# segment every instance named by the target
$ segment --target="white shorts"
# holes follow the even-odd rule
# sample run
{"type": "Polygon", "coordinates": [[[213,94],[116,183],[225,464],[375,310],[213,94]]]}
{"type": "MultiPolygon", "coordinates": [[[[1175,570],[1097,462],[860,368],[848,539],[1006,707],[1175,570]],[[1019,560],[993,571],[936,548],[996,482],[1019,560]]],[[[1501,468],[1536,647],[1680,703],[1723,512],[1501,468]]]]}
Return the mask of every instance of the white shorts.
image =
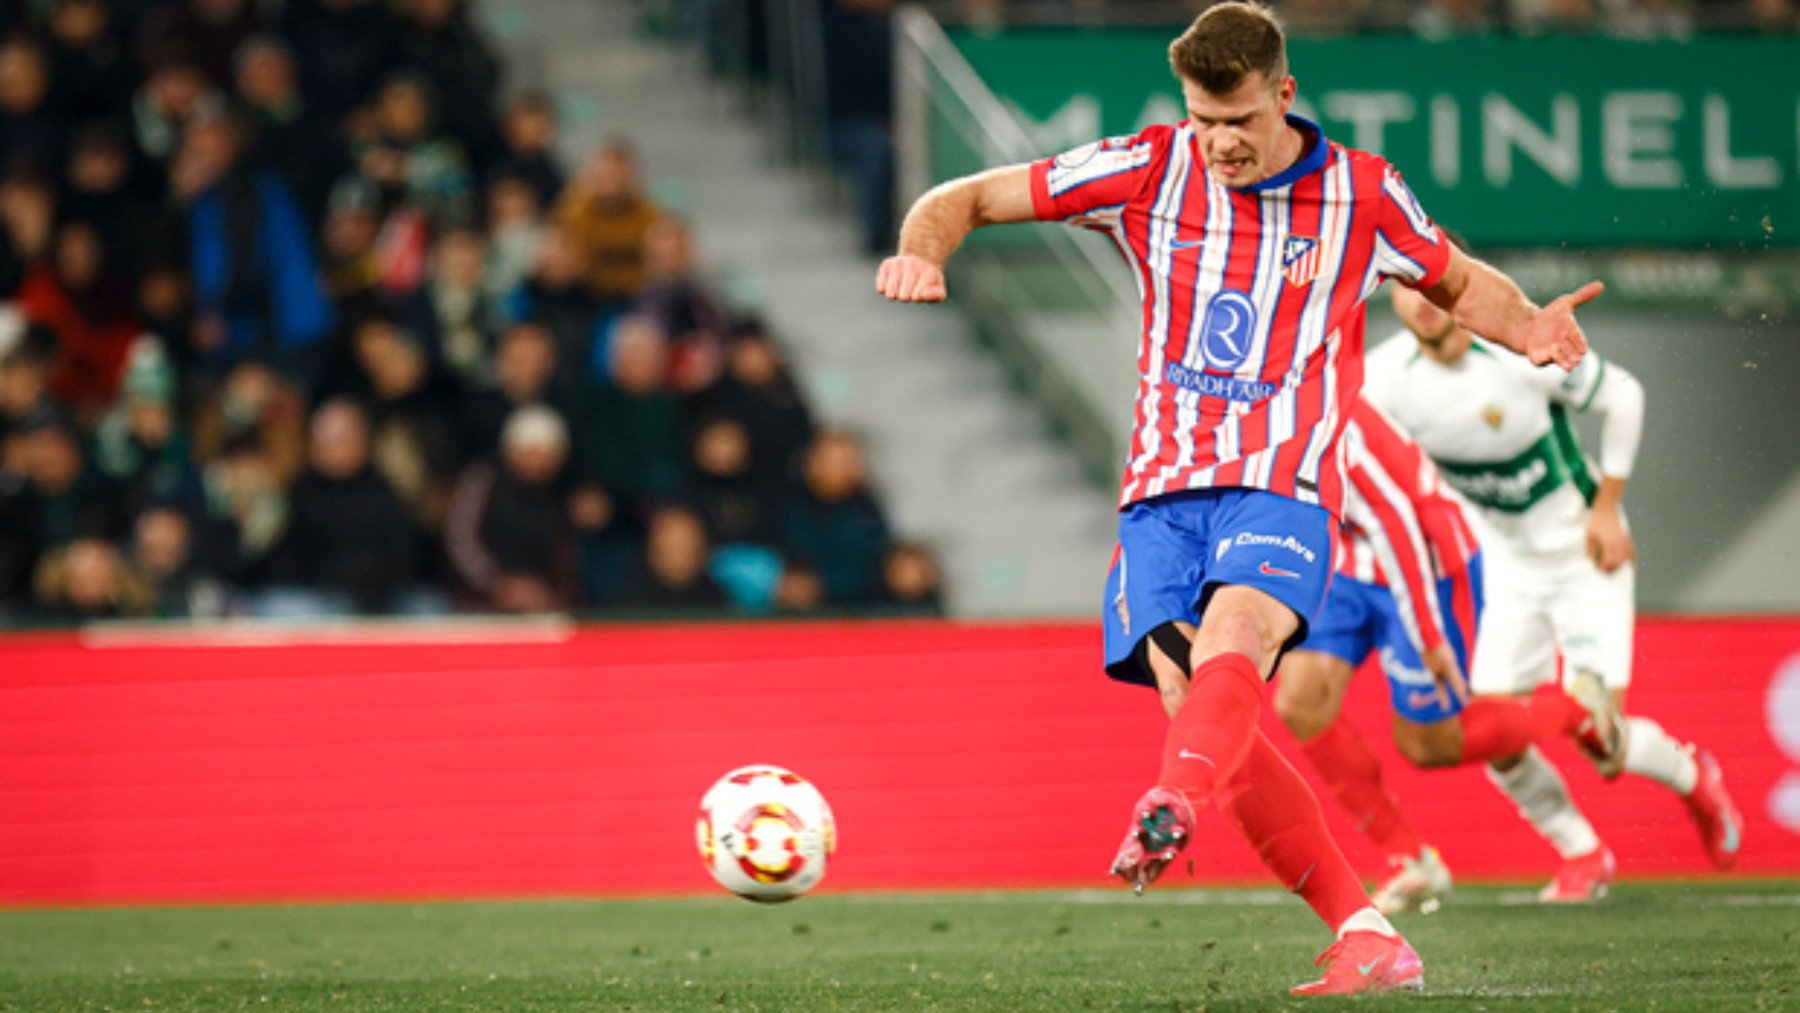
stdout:
{"type": "Polygon", "coordinates": [[[1559,648],[1569,672],[1590,671],[1600,676],[1609,689],[1622,690],[1630,684],[1635,613],[1635,567],[1629,564],[1607,575],[1579,551],[1550,557],[1522,557],[1497,546],[1484,549],[1486,576],[1484,588],[1485,605],[1479,624],[1470,685],[1475,694],[1522,694],[1556,678],[1559,648]]]}

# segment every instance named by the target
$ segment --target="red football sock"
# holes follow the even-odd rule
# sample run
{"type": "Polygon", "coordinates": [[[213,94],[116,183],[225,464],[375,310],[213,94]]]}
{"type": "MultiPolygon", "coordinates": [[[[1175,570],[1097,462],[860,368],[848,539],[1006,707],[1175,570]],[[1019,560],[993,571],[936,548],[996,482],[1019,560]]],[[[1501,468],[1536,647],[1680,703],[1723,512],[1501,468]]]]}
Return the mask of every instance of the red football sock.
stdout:
{"type": "Polygon", "coordinates": [[[1301,743],[1301,748],[1316,772],[1331,790],[1338,803],[1355,819],[1358,830],[1390,855],[1417,856],[1424,844],[1400,810],[1396,800],[1386,788],[1380,765],[1361,734],[1346,720],[1339,716],[1323,733],[1301,743]]]}
{"type": "Polygon", "coordinates": [[[1259,730],[1243,763],[1219,798],[1224,816],[1288,890],[1300,895],[1332,930],[1372,903],[1328,831],[1318,802],[1302,778],[1259,730]]]}
{"type": "Polygon", "coordinates": [[[1224,653],[1201,664],[1195,671],[1185,701],[1174,716],[1165,740],[1164,761],[1159,784],[1179,790],[1198,808],[1212,799],[1241,765],[1257,732],[1257,720],[1264,684],[1256,664],[1244,654],[1224,653]]]}
{"type": "Polygon", "coordinates": [[[1582,706],[1554,684],[1541,685],[1527,700],[1488,697],[1472,700],[1461,713],[1463,736],[1462,764],[1468,764],[1520,754],[1533,743],[1574,732],[1588,716],[1582,706]]]}

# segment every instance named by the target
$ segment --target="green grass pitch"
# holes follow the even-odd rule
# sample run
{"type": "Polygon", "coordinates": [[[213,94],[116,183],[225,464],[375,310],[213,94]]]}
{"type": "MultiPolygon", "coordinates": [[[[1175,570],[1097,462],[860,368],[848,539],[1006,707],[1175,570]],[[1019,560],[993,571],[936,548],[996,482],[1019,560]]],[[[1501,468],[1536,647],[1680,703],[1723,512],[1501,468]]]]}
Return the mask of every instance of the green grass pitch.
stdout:
{"type": "MultiPolygon", "coordinates": [[[[1290,1000],[1284,990],[1304,977],[1327,936],[1297,900],[1272,891],[1176,888],[1135,898],[1125,891],[824,895],[766,908],[726,897],[650,900],[49,910],[0,912],[0,1009],[315,1008],[344,1009],[767,1009],[1162,1010],[1316,1008],[1322,1001],[1290,1000]]],[[[1427,962],[1424,995],[1355,1000],[1359,1007],[1407,1004],[1459,1009],[1800,1009],[1800,882],[1730,881],[1705,884],[1625,884],[1595,907],[1546,909],[1520,889],[1462,889],[1442,911],[1401,923],[1427,962]]]]}

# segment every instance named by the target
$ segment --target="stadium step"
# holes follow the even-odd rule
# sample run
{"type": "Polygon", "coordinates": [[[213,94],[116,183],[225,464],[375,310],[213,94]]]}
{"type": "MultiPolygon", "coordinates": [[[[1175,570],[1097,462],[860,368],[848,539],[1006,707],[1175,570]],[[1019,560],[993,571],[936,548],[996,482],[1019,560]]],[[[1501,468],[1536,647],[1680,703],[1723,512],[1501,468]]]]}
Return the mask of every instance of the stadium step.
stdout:
{"type": "Polygon", "coordinates": [[[873,292],[874,262],[857,251],[854,225],[816,174],[788,167],[775,156],[776,143],[707,81],[690,53],[636,34],[636,5],[619,0],[491,0],[485,14],[524,84],[550,90],[564,111],[563,159],[571,169],[610,135],[630,138],[658,201],[691,220],[703,261],[721,278],[728,298],[757,308],[789,350],[802,383],[824,422],[857,431],[868,445],[871,473],[898,535],[932,545],[946,575],[948,606],[958,615],[1083,614],[1091,613],[1114,537],[1111,495],[1084,482],[1072,457],[1050,437],[1038,409],[1011,390],[1005,371],[973,342],[960,315],[950,308],[889,305],[873,292]]]}

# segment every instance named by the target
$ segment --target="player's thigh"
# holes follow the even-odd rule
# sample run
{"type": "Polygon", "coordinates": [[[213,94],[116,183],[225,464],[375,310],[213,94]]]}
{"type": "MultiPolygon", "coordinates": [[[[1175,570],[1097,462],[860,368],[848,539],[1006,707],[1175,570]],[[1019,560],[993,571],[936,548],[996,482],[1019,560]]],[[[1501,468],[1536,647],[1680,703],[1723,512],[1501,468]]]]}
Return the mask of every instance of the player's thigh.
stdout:
{"type": "Polygon", "coordinates": [[[1334,577],[1323,604],[1311,623],[1301,644],[1282,658],[1275,680],[1275,707],[1279,716],[1294,735],[1304,740],[1322,732],[1336,717],[1354,670],[1373,651],[1373,628],[1367,598],[1369,585],[1340,575],[1334,577]]]}
{"type": "Polygon", "coordinates": [[[1578,566],[1571,566],[1550,609],[1557,638],[1570,672],[1589,672],[1599,675],[1610,690],[1621,691],[1631,684],[1635,615],[1635,567],[1629,564],[1606,574],[1584,558],[1578,566]]]}
{"type": "Polygon", "coordinates": [[[1484,602],[1478,622],[1473,657],[1470,663],[1470,687],[1474,695],[1505,695],[1525,693],[1556,676],[1557,653],[1554,627],[1548,610],[1549,581],[1535,566],[1510,561],[1500,554],[1484,551],[1484,602]]]}
{"type": "Polygon", "coordinates": [[[1195,648],[1196,657],[1207,657],[1223,651],[1240,651],[1258,658],[1267,674],[1281,650],[1300,644],[1324,600],[1331,578],[1335,522],[1323,508],[1259,490],[1234,490],[1221,498],[1210,520],[1212,550],[1205,564],[1201,625],[1195,648]]]}
{"type": "MultiPolygon", "coordinates": [[[[1208,544],[1203,530],[1186,522],[1177,503],[1154,501],[1131,505],[1119,515],[1119,540],[1105,586],[1102,615],[1106,673],[1117,680],[1151,686],[1158,684],[1154,674],[1143,667],[1143,641],[1153,630],[1168,623],[1182,623],[1191,628],[1199,625],[1198,601],[1208,544]]],[[[1189,661],[1185,656],[1179,660],[1185,669],[1189,661]]]]}

